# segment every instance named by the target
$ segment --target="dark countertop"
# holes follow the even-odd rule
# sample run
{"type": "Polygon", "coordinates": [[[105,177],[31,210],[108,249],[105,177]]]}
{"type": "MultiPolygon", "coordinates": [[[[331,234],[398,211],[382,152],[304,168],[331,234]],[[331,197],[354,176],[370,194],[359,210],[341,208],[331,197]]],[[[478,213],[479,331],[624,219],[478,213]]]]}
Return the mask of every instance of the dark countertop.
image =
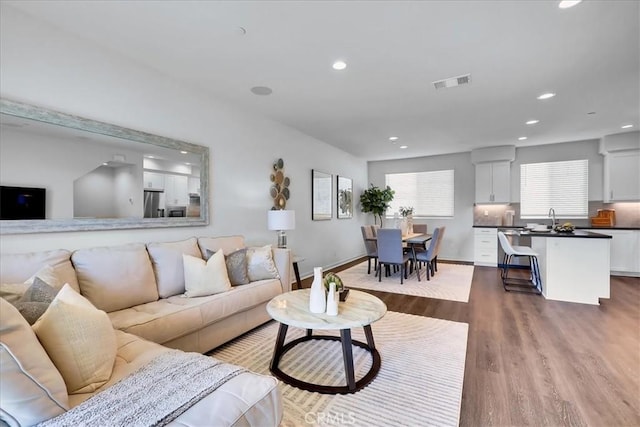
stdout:
{"type": "MultiPolygon", "coordinates": [[[[640,230],[640,227],[626,227],[622,226],[606,227],[599,227],[579,226],[575,226],[576,230],[640,230]]],[[[486,228],[509,229],[524,229],[526,226],[518,225],[511,226],[483,225],[473,225],[473,228],[486,228]]]]}
{"type": "Polygon", "coordinates": [[[612,237],[607,235],[588,231],[582,230],[575,230],[571,233],[564,233],[552,231],[544,232],[538,232],[519,230],[518,233],[520,236],[541,237],[550,237],[573,238],[598,238],[611,239],[612,237]]]}

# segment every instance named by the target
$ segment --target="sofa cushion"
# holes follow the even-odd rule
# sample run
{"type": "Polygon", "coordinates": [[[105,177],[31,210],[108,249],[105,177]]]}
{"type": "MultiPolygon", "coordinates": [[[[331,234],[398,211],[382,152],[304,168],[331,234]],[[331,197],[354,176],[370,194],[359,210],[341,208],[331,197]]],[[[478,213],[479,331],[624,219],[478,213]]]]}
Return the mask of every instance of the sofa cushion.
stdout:
{"type": "Polygon", "coordinates": [[[185,281],[185,297],[196,297],[210,295],[228,291],[231,287],[225,263],[223,251],[219,251],[206,261],[202,259],[183,254],[185,281]]]}
{"type": "Polygon", "coordinates": [[[0,297],[0,419],[11,426],[18,425],[33,425],[63,413],[69,408],[66,386],[62,377],[39,342],[32,329],[15,307],[0,297]]]}
{"type": "Polygon", "coordinates": [[[123,310],[108,313],[114,328],[133,334],[157,343],[163,344],[195,332],[217,321],[267,302],[282,292],[281,283],[277,280],[273,279],[256,282],[243,286],[235,287],[226,293],[194,298],[186,298],[182,296],[173,296],[169,298],[123,310]]]}
{"type": "Polygon", "coordinates": [[[182,255],[186,254],[194,257],[201,258],[201,254],[197,243],[197,239],[194,237],[183,241],[163,243],[150,243],[146,245],[152,262],[160,298],[164,298],[175,295],[181,294],[185,292],[184,272],[182,255]]]}
{"type": "Polygon", "coordinates": [[[45,251],[20,254],[3,254],[0,258],[0,283],[21,283],[33,278],[38,273],[42,273],[42,269],[48,265],[52,267],[59,282],[59,286],[49,278],[40,277],[55,288],[61,288],[64,283],[69,283],[75,290],[79,291],[79,286],[75,271],[70,260],[71,252],[67,250],[59,250],[45,251]]]}
{"type": "MultiPolygon", "coordinates": [[[[45,282],[56,290],[61,289],[69,275],[62,273],[62,267],[57,268],[48,264],[41,268],[22,283],[4,283],[0,284],[0,297],[2,297],[14,304],[18,302],[37,277],[45,282]]],[[[68,264],[73,273],[72,273],[75,278],[75,272],[69,260],[68,264]]],[[[79,290],[79,288],[75,288],[74,289],[79,290]]]]}
{"type": "Polygon", "coordinates": [[[37,320],[47,309],[57,294],[57,290],[38,277],[36,277],[32,284],[15,304],[21,314],[27,321],[32,326],[37,320]]]}
{"type": "Polygon", "coordinates": [[[226,236],[224,237],[202,237],[198,238],[198,244],[201,252],[201,256],[203,259],[207,259],[206,252],[207,249],[216,252],[221,249],[225,255],[227,255],[237,250],[245,247],[244,236],[226,236]]]}
{"type": "Polygon", "coordinates": [[[76,270],[81,292],[98,309],[110,312],[157,300],[158,294],[152,266],[145,246],[141,244],[131,244],[117,247],[101,247],[74,251],[72,255],[72,260],[76,270]]]}
{"type": "Polygon", "coordinates": [[[273,260],[273,257],[271,245],[267,245],[262,247],[250,247],[247,251],[248,274],[250,281],[255,281],[275,278],[279,279],[280,277],[277,269],[273,260]]]}
{"type": "Polygon", "coordinates": [[[106,313],[97,309],[85,298],[72,289],[69,285],[65,285],[59,292],[49,307],[32,327],[46,351],[65,381],[69,394],[93,391],[108,381],[111,376],[117,350],[115,334],[109,318],[106,313]]]}
{"type": "MultiPolygon", "coordinates": [[[[229,254],[224,256],[228,275],[232,286],[243,285],[250,283],[250,280],[248,275],[247,252],[246,248],[239,249],[229,254]]],[[[206,249],[206,258],[209,259],[216,252],[206,249]]]]}

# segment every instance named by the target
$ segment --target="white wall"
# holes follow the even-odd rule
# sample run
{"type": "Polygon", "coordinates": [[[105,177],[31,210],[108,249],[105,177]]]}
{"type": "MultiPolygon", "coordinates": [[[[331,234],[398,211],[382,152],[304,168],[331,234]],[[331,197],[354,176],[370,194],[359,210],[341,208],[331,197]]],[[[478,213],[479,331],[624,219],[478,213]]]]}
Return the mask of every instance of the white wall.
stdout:
{"type": "MultiPolygon", "coordinates": [[[[355,196],[367,186],[367,167],[365,161],[278,123],[251,115],[219,102],[198,90],[194,90],[157,72],[34,19],[2,3],[0,7],[0,49],[2,53],[2,72],[0,76],[0,95],[5,98],[210,147],[210,223],[208,227],[191,228],[55,233],[3,236],[0,240],[0,252],[5,253],[22,252],[58,248],[70,249],[135,242],[179,240],[195,235],[201,236],[244,235],[248,244],[276,243],[276,234],[267,230],[266,213],[273,203],[269,194],[269,176],[274,160],[283,157],[285,175],[291,178],[291,197],[286,208],[296,210],[296,230],[288,232],[289,246],[306,260],[300,264],[301,274],[310,275],[314,266],[331,266],[362,255],[364,250],[359,226],[367,221],[357,208],[353,219],[337,220],[334,215],[331,221],[311,222],[311,168],[353,179],[355,196]]],[[[270,102],[269,98],[256,98],[256,102],[270,102]]],[[[247,82],[247,96],[252,96],[248,90],[253,82],[247,82]]]]}

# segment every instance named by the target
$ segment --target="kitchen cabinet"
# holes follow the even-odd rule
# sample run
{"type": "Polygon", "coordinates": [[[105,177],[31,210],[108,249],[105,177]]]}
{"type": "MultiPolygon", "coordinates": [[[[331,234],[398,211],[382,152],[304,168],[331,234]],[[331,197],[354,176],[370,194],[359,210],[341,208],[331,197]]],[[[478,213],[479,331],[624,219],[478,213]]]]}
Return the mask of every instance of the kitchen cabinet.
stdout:
{"type": "Polygon", "coordinates": [[[163,190],[165,187],[165,180],[164,182],[165,175],[161,173],[151,172],[144,171],[143,174],[144,188],[150,188],[158,190],[163,190]]]}
{"type": "Polygon", "coordinates": [[[612,275],[631,276],[640,276],[640,230],[623,230],[601,229],[591,229],[595,232],[607,235],[612,236],[611,242],[610,259],[610,271],[612,275]]]}
{"type": "Polygon", "coordinates": [[[200,194],[200,178],[194,177],[188,177],[188,193],[193,194],[200,194]]]}
{"type": "Polygon", "coordinates": [[[497,237],[497,228],[474,228],[474,265],[496,267],[497,265],[498,242],[497,237]]]}
{"type": "Polygon", "coordinates": [[[165,177],[165,198],[167,206],[186,206],[189,204],[188,189],[188,177],[186,176],[167,174],[165,177]]]}
{"type": "Polygon", "coordinates": [[[626,201],[636,201],[640,200],[640,150],[629,150],[610,153],[605,155],[604,202],[626,201]]]}
{"type": "Polygon", "coordinates": [[[476,189],[475,200],[477,204],[496,203],[510,203],[510,161],[493,162],[481,163],[475,165],[476,179],[476,189]]]}

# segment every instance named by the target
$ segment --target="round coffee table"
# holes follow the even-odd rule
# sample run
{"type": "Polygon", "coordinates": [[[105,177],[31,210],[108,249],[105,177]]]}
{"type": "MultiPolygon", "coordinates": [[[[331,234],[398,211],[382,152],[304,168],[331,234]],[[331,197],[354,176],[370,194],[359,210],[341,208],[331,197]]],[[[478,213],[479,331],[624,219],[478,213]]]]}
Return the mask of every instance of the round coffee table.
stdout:
{"type": "Polygon", "coordinates": [[[276,296],[267,305],[267,310],[270,316],[280,324],[270,368],[273,375],[288,384],[304,390],[328,394],[338,394],[355,393],[367,385],[376,377],[381,365],[381,358],[375,347],[372,331],[370,325],[384,316],[387,310],[386,306],[379,298],[367,293],[351,289],[346,302],[339,302],[338,316],[329,316],[325,314],[315,314],[309,312],[309,289],[301,289],[276,296]],[[312,340],[328,340],[341,341],[345,371],[346,385],[342,386],[333,386],[309,383],[293,377],[283,372],[278,365],[283,355],[298,344],[312,340]],[[372,365],[370,369],[360,380],[356,381],[353,362],[352,345],[360,347],[368,351],[372,357],[372,365]],[[293,340],[285,345],[285,338],[289,326],[307,329],[306,336],[293,340]],[[355,327],[364,327],[367,344],[351,339],[351,329],[355,327]],[[313,335],[313,329],[328,330],[340,330],[340,336],[313,335]]]}

